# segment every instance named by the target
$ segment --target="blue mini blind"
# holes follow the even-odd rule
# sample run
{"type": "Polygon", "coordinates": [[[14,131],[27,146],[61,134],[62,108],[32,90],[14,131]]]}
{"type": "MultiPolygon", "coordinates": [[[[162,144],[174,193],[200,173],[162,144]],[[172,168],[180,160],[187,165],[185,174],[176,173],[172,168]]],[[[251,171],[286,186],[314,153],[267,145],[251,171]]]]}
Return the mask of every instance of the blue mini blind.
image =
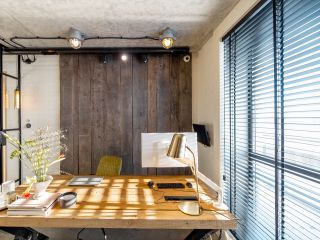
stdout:
{"type": "Polygon", "coordinates": [[[233,233],[237,238],[245,240],[282,239],[320,239],[320,233],[320,1],[310,0],[275,0],[266,1],[241,24],[224,38],[224,59],[223,106],[223,123],[222,153],[224,164],[224,200],[239,220],[239,228],[233,233]]]}

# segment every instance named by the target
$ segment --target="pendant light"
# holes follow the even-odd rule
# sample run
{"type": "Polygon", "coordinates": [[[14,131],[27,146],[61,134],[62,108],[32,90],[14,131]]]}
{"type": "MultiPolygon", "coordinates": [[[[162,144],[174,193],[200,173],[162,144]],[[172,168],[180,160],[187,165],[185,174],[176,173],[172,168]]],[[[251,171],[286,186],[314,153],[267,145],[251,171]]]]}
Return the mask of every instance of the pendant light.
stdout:
{"type": "Polygon", "coordinates": [[[72,48],[77,49],[81,48],[82,44],[82,43],[84,40],[84,34],[82,33],[78,30],[74,28],[70,28],[69,30],[68,39],[69,43],[72,48]]]}
{"type": "Polygon", "coordinates": [[[176,39],[173,32],[170,28],[166,28],[162,33],[160,36],[160,40],[163,47],[163,48],[168,49],[172,48],[176,39]]]}
{"type": "Polygon", "coordinates": [[[20,89],[17,87],[14,92],[14,109],[20,109],[20,89]]]}

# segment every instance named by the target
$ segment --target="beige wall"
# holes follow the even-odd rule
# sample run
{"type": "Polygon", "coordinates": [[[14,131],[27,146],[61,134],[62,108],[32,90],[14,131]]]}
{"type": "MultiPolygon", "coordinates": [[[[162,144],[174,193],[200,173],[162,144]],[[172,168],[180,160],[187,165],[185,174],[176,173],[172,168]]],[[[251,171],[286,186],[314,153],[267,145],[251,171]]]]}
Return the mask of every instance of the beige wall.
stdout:
{"type": "MultiPolygon", "coordinates": [[[[22,113],[21,119],[22,131],[22,138],[29,138],[37,128],[49,127],[51,131],[60,130],[60,82],[59,59],[59,55],[36,55],[37,61],[29,65],[30,64],[21,63],[21,93],[22,91],[21,99],[22,105],[21,109],[22,113]],[[31,128],[26,128],[27,119],[28,121],[29,119],[32,126],[31,128]]],[[[52,166],[49,171],[52,173],[57,173],[60,169],[60,165],[58,164],[52,166]]],[[[22,171],[23,177],[32,175],[24,166],[22,171]]]]}
{"type": "Polygon", "coordinates": [[[209,132],[213,145],[210,147],[205,147],[199,143],[199,171],[206,176],[219,185],[221,184],[221,179],[220,169],[222,165],[220,159],[220,143],[219,145],[220,133],[219,129],[220,123],[220,96],[219,92],[220,86],[220,49],[222,36],[236,24],[259,0],[241,0],[216,29],[211,37],[203,47],[199,51],[192,54],[193,59],[192,63],[193,103],[193,122],[207,124],[209,132]]]}

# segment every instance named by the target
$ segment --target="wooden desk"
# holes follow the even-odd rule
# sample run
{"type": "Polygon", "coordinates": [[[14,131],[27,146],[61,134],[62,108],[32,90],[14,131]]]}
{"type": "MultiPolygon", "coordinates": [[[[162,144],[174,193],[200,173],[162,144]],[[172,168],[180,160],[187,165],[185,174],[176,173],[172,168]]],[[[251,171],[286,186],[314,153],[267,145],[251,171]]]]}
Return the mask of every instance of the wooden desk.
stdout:
{"type": "MultiPolygon", "coordinates": [[[[195,188],[194,178],[190,176],[131,176],[105,177],[102,183],[95,187],[83,187],[67,186],[70,176],[55,176],[53,181],[49,187],[48,192],[62,192],[73,191],[78,193],[78,200],[75,207],[67,209],[60,209],[58,205],[55,206],[52,212],[48,217],[28,216],[7,216],[6,210],[0,211],[0,226],[21,227],[28,227],[73,228],[123,228],[158,229],[236,229],[237,222],[232,214],[227,211],[220,211],[217,213],[212,205],[205,203],[201,204],[205,210],[201,216],[189,216],[179,211],[175,202],[165,202],[162,195],[194,195],[195,191],[189,188],[181,189],[169,189],[158,191],[153,190],[148,187],[147,183],[151,180],[155,182],[179,182],[184,183],[188,181],[192,182],[195,188]]],[[[208,195],[201,194],[203,199],[212,200],[213,195],[209,193],[208,188],[202,183],[200,183],[200,191],[208,195]]],[[[21,192],[27,187],[22,185],[16,191],[21,192]]]]}

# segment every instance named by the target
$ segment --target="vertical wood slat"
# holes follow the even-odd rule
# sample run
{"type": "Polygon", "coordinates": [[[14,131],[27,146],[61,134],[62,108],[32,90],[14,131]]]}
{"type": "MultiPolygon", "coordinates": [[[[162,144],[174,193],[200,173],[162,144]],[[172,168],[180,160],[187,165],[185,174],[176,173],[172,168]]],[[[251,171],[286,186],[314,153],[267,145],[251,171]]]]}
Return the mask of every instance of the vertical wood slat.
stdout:
{"type": "Polygon", "coordinates": [[[91,80],[93,76],[93,71],[94,61],[95,55],[79,55],[79,89],[78,87],[79,94],[79,154],[79,174],[91,174],[91,156],[91,144],[90,144],[92,140],[91,135],[91,129],[92,125],[91,120],[91,80]]]}
{"type": "Polygon", "coordinates": [[[73,108],[73,126],[73,164],[74,170],[77,174],[79,171],[79,120],[79,90],[78,92],[79,86],[79,74],[78,70],[80,66],[79,63],[79,55],[73,55],[74,63],[73,61],[74,67],[74,68],[72,72],[74,76],[70,76],[73,78],[74,85],[73,83],[73,108]]]}
{"type": "Polygon", "coordinates": [[[133,174],[138,175],[147,175],[147,169],[141,167],[141,133],[148,131],[148,73],[148,63],[143,62],[142,55],[134,55],[133,58],[133,77],[132,75],[133,81],[133,119],[132,117],[133,125],[133,150],[132,148],[133,156],[133,174]]]}
{"type": "Polygon", "coordinates": [[[187,132],[188,131],[192,131],[192,114],[190,110],[191,108],[192,110],[192,88],[191,67],[191,62],[187,63],[182,60],[180,60],[180,66],[179,71],[180,75],[179,82],[179,110],[178,114],[179,118],[179,130],[187,132]]]}
{"type": "MultiPolygon", "coordinates": [[[[160,56],[158,55],[153,55],[149,54],[148,57],[148,108],[147,112],[148,116],[148,120],[147,131],[150,132],[157,132],[157,85],[159,73],[160,60],[160,56]]],[[[147,171],[148,175],[156,175],[157,173],[157,169],[155,168],[148,168],[147,171]]]]}
{"type": "Polygon", "coordinates": [[[97,168],[101,157],[105,154],[105,145],[104,132],[105,126],[104,113],[104,109],[106,108],[104,99],[106,95],[106,78],[107,74],[106,73],[107,69],[106,64],[99,60],[99,58],[95,58],[94,67],[93,65],[94,71],[91,87],[92,115],[92,127],[91,131],[92,137],[91,150],[92,148],[92,154],[91,173],[95,174],[97,168]]]}
{"type": "MultiPolygon", "coordinates": [[[[179,74],[179,111],[177,112],[179,120],[179,131],[184,132],[191,132],[192,130],[192,112],[189,110],[192,109],[192,82],[191,65],[191,61],[188,63],[184,62],[181,58],[178,70],[179,74]]],[[[191,175],[192,173],[189,167],[185,168],[182,168],[180,173],[183,174],[191,175]]]]}
{"type": "Polygon", "coordinates": [[[60,97],[62,101],[60,101],[60,113],[61,119],[60,123],[61,129],[66,130],[66,134],[68,150],[66,153],[66,160],[61,162],[61,168],[65,171],[71,173],[75,171],[78,172],[78,161],[75,155],[77,144],[74,139],[78,137],[74,132],[74,124],[78,117],[75,111],[75,92],[74,90],[78,80],[76,71],[74,71],[78,66],[78,56],[74,55],[60,55],[60,62],[60,97]]]}
{"type": "Polygon", "coordinates": [[[109,54],[108,57],[107,69],[106,90],[105,102],[106,108],[102,110],[104,113],[105,126],[104,133],[105,142],[106,154],[109,155],[121,156],[121,113],[120,114],[121,109],[120,84],[120,65],[118,55],[113,55],[109,54]]]}
{"type": "Polygon", "coordinates": [[[183,174],[185,169],[141,169],[141,132],[166,132],[191,131],[191,63],[184,63],[182,55],[154,54],[149,54],[147,63],[143,62],[141,56],[135,54],[125,62],[120,62],[118,54],[109,54],[107,64],[103,64],[98,55],[61,55],[60,61],[61,77],[61,127],[69,130],[69,148],[68,159],[61,164],[63,170],[77,174],[95,173],[100,157],[104,155],[117,155],[123,158],[123,174],[153,175],[158,174],[183,174]]]}
{"type": "MultiPolygon", "coordinates": [[[[159,55],[160,60],[158,68],[157,81],[157,132],[172,132],[171,125],[171,92],[170,90],[172,86],[170,80],[170,55],[166,54],[159,55]]],[[[157,168],[157,175],[173,175],[178,170],[175,168],[157,168]]]]}
{"type": "MultiPolygon", "coordinates": [[[[183,55],[178,54],[180,55],[172,55],[170,61],[170,86],[171,84],[170,91],[170,110],[171,132],[180,131],[180,114],[176,114],[180,112],[180,69],[180,64],[183,60],[183,55]],[[176,70],[178,69],[179,71],[176,70]]],[[[179,175],[183,175],[186,173],[185,170],[187,168],[175,168],[173,174],[179,175]]]]}
{"type": "Polygon", "coordinates": [[[121,143],[121,154],[123,163],[122,164],[122,174],[130,175],[133,171],[132,148],[132,139],[133,135],[132,130],[132,56],[128,56],[127,61],[120,61],[120,81],[121,79],[120,88],[120,96],[121,102],[120,111],[121,131],[120,135],[121,143]]]}

